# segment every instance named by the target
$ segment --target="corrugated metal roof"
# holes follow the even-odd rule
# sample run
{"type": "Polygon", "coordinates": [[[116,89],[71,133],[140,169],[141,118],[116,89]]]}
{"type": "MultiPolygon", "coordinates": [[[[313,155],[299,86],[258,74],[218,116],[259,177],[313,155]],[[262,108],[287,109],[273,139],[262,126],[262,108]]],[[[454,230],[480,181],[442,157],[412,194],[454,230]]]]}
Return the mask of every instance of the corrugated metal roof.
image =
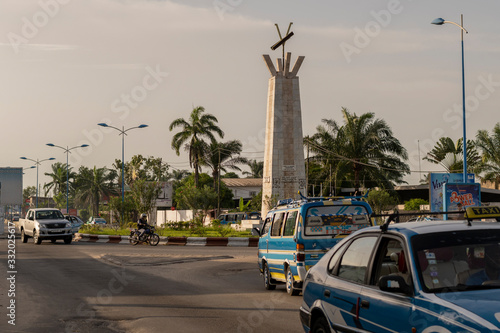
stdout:
{"type": "Polygon", "coordinates": [[[226,186],[231,187],[262,187],[263,182],[263,178],[221,178],[221,180],[226,186]]]}

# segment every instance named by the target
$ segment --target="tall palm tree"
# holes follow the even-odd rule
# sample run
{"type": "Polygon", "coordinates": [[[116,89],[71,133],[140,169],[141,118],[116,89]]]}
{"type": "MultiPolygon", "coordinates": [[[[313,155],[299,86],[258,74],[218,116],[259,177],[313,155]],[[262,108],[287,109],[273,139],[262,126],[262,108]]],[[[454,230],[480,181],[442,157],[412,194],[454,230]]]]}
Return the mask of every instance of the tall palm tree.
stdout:
{"type": "Polygon", "coordinates": [[[113,195],[118,193],[118,186],[116,182],[117,176],[116,171],[105,168],[96,168],[90,169],[84,166],[81,166],[75,182],[78,188],[76,199],[91,206],[93,214],[93,216],[99,216],[99,207],[101,199],[105,196],[113,195]]]}
{"type": "MultiPolygon", "coordinates": [[[[45,189],[49,191],[53,189],[54,196],[66,190],[67,174],[66,163],[56,162],[51,165],[52,171],[51,173],[45,173],[45,175],[51,177],[52,181],[44,185],[45,189]]],[[[72,167],[69,167],[69,179],[74,179],[75,173],[71,171],[72,167]]],[[[72,183],[70,180],[69,186],[72,187],[72,183]]]]}
{"type": "Polygon", "coordinates": [[[198,186],[199,180],[199,173],[201,170],[201,162],[205,154],[204,150],[207,144],[202,139],[208,139],[212,142],[216,142],[214,133],[218,134],[222,139],[224,137],[224,133],[217,125],[218,121],[216,117],[210,114],[202,114],[206,111],[201,105],[192,110],[190,117],[187,121],[182,118],[178,118],[171,123],[169,127],[170,131],[179,126],[181,130],[173,136],[171,144],[177,155],[181,155],[179,151],[182,145],[185,145],[185,149],[189,152],[189,158],[190,166],[194,169],[195,177],[195,186],[198,186]]]}
{"type": "Polygon", "coordinates": [[[243,175],[247,175],[251,178],[263,178],[264,162],[262,161],[252,160],[248,160],[247,164],[250,168],[250,172],[246,171],[243,172],[243,175]]]}
{"type": "Polygon", "coordinates": [[[499,188],[500,180],[500,123],[498,123],[494,126],[491,137],[486,130],[479,130],[476,136],[476,145],[482,152],[482,157],[480,165],[480,169],[481,173],[484,173],[483,179],[494,182],[495,186],[495,190],[499,188]]]}
{"type": "Polygon", "coordinates": [[[172,179],[174,182],[179,181],[180,181],[190,175],[190,173],[188,170],[174,169],[169,173],[168,174],[167,178],[172,179]]]}
{"type": "Polygon", "coordinates": [[[212,171],[212,176],[214,183],[214,189],[217,188],[217,184],[219,180],[220,171],[227,172],[228,169],[233,170],[242,171],[237,165],[247,163],[247,159],[238,155],[242,152],[242,142],[235,140],[226,142],[213,142],[207,147],[205,156],[201,162],[202,165],[210,167],[212,171]]]}
{"type": "MultiPolygon", "coordinates": [[[[442,165],[448,173],[459,173],[463,172],[463,139],[459,138],[455,144],[452,139],[448,137],[441,137],[434,147],[423,159],[433,163],[442,165]]],[[[467,165],[474,171],[477,167],[480,157],[475,146],[475,142],[467,139],[467,165]]]]}
{"type": "Polygon", "coordinates": [[[392,188],[395,183],[402,183],[404,175],[409,173],[409,167],[405,162],[408,158],[406,150],[394,136],[391,129],[384,120],[376,119],[373,113],[365,113],[358,117],[355,113],[351,113],[345,108],[341,109],[345,123],[341,125],[334,120],[322,119],[327,127],[319,126],[318,131],[310,140],[314,144],[309,148],[321,158],[328,161],[332,168],[329,173],[350,181],[356,191],[363,185],[367,187],[378,186],[385,188],[392,188]]]}

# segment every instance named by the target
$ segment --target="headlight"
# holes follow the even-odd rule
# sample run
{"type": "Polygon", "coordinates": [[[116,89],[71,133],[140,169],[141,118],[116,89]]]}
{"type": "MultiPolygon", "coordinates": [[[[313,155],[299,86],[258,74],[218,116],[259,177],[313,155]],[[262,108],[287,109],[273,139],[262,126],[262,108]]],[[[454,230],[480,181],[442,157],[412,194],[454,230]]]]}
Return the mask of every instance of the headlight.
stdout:
{"type": "Polygon", "coordinates": [[[39,224],[40,228],[47,228],[46,224],[39,224]]]}
{"type": "Polygon", "coordinates": [[[71,228],[72,227],[71,223],[66,223],[65,227],[67,228],[71,228]]]}

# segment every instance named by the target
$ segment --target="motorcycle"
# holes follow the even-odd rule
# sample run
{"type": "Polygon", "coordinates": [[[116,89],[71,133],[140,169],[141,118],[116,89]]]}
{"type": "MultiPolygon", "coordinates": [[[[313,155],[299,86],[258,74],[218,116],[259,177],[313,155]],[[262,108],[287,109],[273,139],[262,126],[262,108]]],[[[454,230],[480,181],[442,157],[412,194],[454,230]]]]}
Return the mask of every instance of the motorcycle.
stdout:
{"type": "Polygon", "coordinates": [[[147,243],[152,246],[156,246],[159,243],[160,239],[159,235],[155,233],[155,227],[153,226],[149,226],[149,232],[147,229],[141,237],[140,235],[140,231],[137,229],[131,229],[131,234],[130,232],[129,240],[130,244],[135,245],[136,245],[140,243],[147,243]]]}

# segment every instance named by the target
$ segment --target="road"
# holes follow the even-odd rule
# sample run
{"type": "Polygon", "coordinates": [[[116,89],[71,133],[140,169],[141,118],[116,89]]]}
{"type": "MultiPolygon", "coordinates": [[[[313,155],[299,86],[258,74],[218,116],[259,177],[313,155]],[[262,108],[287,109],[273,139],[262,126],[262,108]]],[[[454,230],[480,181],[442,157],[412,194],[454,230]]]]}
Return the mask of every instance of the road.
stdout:
{"type": "Polygon", "coordinates": [[[302,332],[299,316],[301,297],[289,297],[282,286],[273,291],[264,290],[262,278],[258,272],[256,261],[256,248],[162,246],[80,243],[64,244],[60,241],[54,244],[45,241],[39,246],[30,243],[24,244],[16,239],[14,274],[8,273],[8,240],[0,238],[0,277],[0,332],[80,332],[138,332],[302,332]],[[14,300],[15,327],[8,323],[14,300]]]}

